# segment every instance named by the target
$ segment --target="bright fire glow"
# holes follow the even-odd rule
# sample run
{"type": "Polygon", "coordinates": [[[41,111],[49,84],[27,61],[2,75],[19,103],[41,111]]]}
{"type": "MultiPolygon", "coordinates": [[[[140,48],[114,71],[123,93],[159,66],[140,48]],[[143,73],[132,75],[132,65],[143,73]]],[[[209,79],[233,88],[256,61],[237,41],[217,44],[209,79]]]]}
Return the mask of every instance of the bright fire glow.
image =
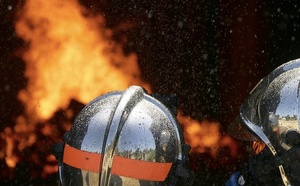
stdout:
{"type": "MultiPolygon", "coordinates": [[[[52,117],[55,112],[60,109],[66,109],[72,99],[85,104],[96,97],[104,93],[115,90],[122,90],[133,84],[142,86],[150,92],[150,86],[141,80],[141,73],[138,66],[136,54],[125,55],[121,46],[111,40],[112,34],[111,30],[105,28],[105,23],[104,18],[100,15],[93,15],[75,0],[53,0],[49,1],[39,0],[27,0],[22,9],[18,14],[18,19],[15,26],[17,34],[26,42],[27,46],[23,53],[22,57],[26,65],[25,76],[28,80],[27,88],[19,92],[19,98],[24,104],[26,111],[25,116],[19,116],[14,127],[14,132],[2,133],[7,142],[6,153],[6,162],[9,167],[16,167],[16,158],[13,154],[14,145],[14,140],[18,142],[17,150],[21,151],[25,148],[32,145],[37,141],[36,132],[36,126],[38,122],[43,122],[52,117]],[[21,135],[22,137],[11,138],[11,133],[21,135]]],[[[53,129],[49,128],[50,125],[45,124],[42,134],[49,135],[53,129]]],[[[54,170],[48,165],[44,170],[50,172],[54,170]]]]}
{"type": "MultiPolygon", "coordinates": [[[[26,42],[26,47],[22,55],[23,60],[26,64],[25,76],[28,80],[27,87],[19,92],[19,98],[25,106],[26,112],[24,115],[17,117],[15,128],[7,128],[1,134],[1,138],[6,141],[6,148],[5,155],[1,154],[1,158],[5,157],[7,165],[13,168],[19,160],[14,151],[21,151],[27,147],[32,146],[38,141],[36,127],[39,124],[43,123],[42,135],[47,136],[51,136],[56,129],[46,121],[51,118],[58,109],[66,110],[72,99],[85,104],[96,97],[104,93],[115,90],[122,90],[131,85],[141,85],[151,93],[150,85],[142,81],[141,74],[138,65],[138,59],[136,54],[125,55],[120,45],[112,40],[112,31],[106,28],[104,18],[100,15],[95,15],[91,13],[76,0],[26,0],[22,9],[18,14],[18,19],[15,26],[17,34],[26,42]]],[[[227,138],[223,138],[220,134],[218,123],[198,122],[180,114],[178,120],[183,124],[186,140],[192,147],[192,152],[203,153],[208,148],[214,156],[217,152],[218,148],[233,143],[227,138]]],[[[51,162],[56,161],[50,156],[44,166],[44,171],[41,175],[45,176],[57,170],[57,165],[53,166],[51,162]]]]}
{"type": "Polygon", "coordinates": [[[85,104],[100,94],[117,89],[126,89],[129,85],[134,84],[142,85],[149,90],[149,86],[140,80],[141,74],[138,67],[137,58],[135,54],[125,56],[120,46],[114,43],[111,38],[111,31],[104,26],[104,19],[99,15],[93,15],[75,0],[53,0],[49,1],[39,0],[27,0],[16,26],[16,30],[19,36],[23,38],[28,44],[28,48],[22,57],[26,63],[26,69],[25,76],[29,79],[27,89],[20,92],[19,97],[25,105],[29,115],[38,117],[34,119],[49,119],[58,108],[65,109],[72,98],[85,104]]]}
{"type": "Polygon", "coordinates": [[[231,151],[230,151],[232,156],[236,156],[237,152],[237,146],[235,145],[233,140],[228,136],[222,136],[220,132],[220,123],[216,122],[201,121],[201,122],[192,119],[181,114],[180,115],[179,113],[178,118],[181,123],[183,123],[184,128],[184,134],[187,145],[188,143],[191,147],[191,152],[194,153],[200,153],[209,152],[212,156],[216,156],[220,148],[225,146],[229,147],[231,151]]]}

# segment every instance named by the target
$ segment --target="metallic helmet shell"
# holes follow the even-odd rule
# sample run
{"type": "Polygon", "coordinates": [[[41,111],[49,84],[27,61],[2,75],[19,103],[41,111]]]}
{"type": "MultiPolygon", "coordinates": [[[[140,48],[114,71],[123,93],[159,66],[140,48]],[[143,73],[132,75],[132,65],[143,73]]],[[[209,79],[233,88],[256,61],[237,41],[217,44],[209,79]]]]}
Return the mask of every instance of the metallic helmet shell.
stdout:
{"type": "Polygon", "coordinates": [[[261,80],[251,92],[247,100],[242,105],[240,108],[240,114],[232,124],[228,128],[230,134],[238,139],[251,141],[256,140],[261,140],[270,145],[269,148],[276,148],[271,150],[279,151],[279,147],[287,150],[290,148],[285,139],[285,133],[291,130],[300,132],[299,118],[300,116],[300,102],[299,98],[300,78],[300,60],[298,59],[284,64],[278,67],[267,76],[261,80]]]}
{"type": "Polygon", "coordinates": [[[241,140],[258,141],[262,141],[269,149],[273,156],[268,158],[274,162],[268,165],[278,166],[283,185],[290,185],[292,183],[298,186],[300,182],[299,178],[300,136],[300,62],[300,58],[286,63],[278,67],[267,76],[261,80],[251,92],[247,100],[241,105],[239,115],[234,122],[229,125],[228,132],[233,136],[241,140]]]}
{"type": "Polygon", "coordinates": [[[127,90],[108,93],[97,98],[87,104],[75,119],[74,124],[65,139],[65,143],[62,160],[64,162],[59,166],[60,172],[60,177],[62,185],[151,185],[155,183],[162,183],[167,177],[171,169],[173,163],[183,159],[181,149],[183,141],[182,133],[179,125],[176,119],[166,106],[156,99],[148,94],[142,87],[136,86],[131,86],[127,90]]]}

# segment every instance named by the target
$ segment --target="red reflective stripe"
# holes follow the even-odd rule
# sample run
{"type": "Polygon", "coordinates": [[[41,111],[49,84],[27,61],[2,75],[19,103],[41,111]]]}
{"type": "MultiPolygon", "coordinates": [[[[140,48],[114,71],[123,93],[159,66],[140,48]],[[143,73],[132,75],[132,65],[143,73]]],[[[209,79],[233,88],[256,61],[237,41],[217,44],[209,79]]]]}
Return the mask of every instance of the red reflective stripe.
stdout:
{"type": "Polygon", "coordinates": [[[151,162],[144,161],[131,159],[126,158],[118,156],[114,156],[113,163],[111,171],[112,174],[139,179],[145,180],[160,181],[164,181],[166,178],[171,168],[172,164],[172,163],[151,162]]]}
{"type": "MultiPolygon", "coordinates": [[[[164,181],[166,178],[171,168],[172,164],[173,163],[150,162],[132,159],[122,157],[118,156],[114,156],[111,172],[111,174],[133,178],[138,179],[156,181],[164,181]]],[[[76,168],[94,172],[101,172],[102,161],[103,157],[102,154],[83,151],[70,146],[67,144],[65,144],[63,156],[63,162],[71,166],[76,168]]]]}
{"type": "Polygon", "coordinates": [[[76,168],[94,172],[101,172],[102,159],[102,155],[98,153],[93,153],[80,150],[70,146],[67,144],[65,144],[63,156],[63,162],[67,164],[76,168]]]}

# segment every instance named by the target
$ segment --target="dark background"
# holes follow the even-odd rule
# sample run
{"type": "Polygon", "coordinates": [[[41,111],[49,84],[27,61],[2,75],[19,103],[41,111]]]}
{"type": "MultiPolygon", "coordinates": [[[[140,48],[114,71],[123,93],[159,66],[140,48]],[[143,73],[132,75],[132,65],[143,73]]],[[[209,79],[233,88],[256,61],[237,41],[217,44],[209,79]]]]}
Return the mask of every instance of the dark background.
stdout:
{"type": "MultiPolygon", "coordinates": [[[[222,129],[226,134],[226,129],[237,113],[240,105],[258,81],[279,65],[300,56],[300,17],[300,2],[289,0],[279,1],[275,0],[259,1],[261,0],[245,1],[233,0],[229,1],[179,0],[150,1],[138,0],[114,0],[110,1],[82,0],[82,4],[96,13],[104,14],[108,28],[114,29],[114,40],[124,44],[124,51],[137,53],[143,79],[151,85],[153,92],[170,93],[176,93],[179,97],[179,108],[186,114],[199,121],[206,119],[219,121],[222,125],[222,129]]],[[[21,59],[15,55],[15,51],[23,46],[22,41],[16,37],[14,26],[15,12],[25,1],[15,0],[2,1],[0,3],[0,91],[0,132],[8,125],[13,124],[16,117],[23,113],[24,108],[17,98],[18,92],[26,86],[26,80],[23,75],[25,67],[21,59]]],[[[236,162],[229,166],[217,166],[220,162],[209,159],[204,154],[192,155],[192,163],[198,177],[198,185],[223,185],[229,174],[236,170],[241,162],[236,162]],[[207,168],[206,161],[211,161],[207,168]]],[[[17,166],[17,170],[8,170],[14,171],[13,178],[4,172],[7,168],[1,159],[1,168],[0,179],[13,179],[13,182],[1,181],[6,184],[27,185],[55,184],[56,175],[50,176],[47,180],[27,178],[28,168],[36,169],[40,168],[30,164],[30,159],[25,165],[21,163],[17,166]]],[[[83,106],[79,103],[71,103],[70,107],[80,110],[83,106]]],[[[36,152],[36,148],[27,149],[24,156],[32,150],[36,152]]],[[[5,145],[2,140],[0,145],[5,145]]]]}

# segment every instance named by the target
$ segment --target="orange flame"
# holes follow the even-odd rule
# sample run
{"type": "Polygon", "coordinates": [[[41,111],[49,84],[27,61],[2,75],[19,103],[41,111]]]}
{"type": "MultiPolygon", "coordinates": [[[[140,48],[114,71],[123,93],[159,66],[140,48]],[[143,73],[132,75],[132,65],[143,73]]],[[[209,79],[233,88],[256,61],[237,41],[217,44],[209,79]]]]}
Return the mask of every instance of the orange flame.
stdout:
{"type": "Polygon", "coordinates": [[[63,1],[57,0],[46,1],[40,0],[27,0],[22,12],[20,18],[16,24],[16,30],[19,36],[23,38],[28,44],[28,50],[24,53],[23,58],[27,66],[25,75],[28,79],[27,89],[20,92],[19,98],[25,105],[28,115],[36,117],[32,119],[43,120],[50,118],[55,111],[60,108],[65,109],[72,98],[81,102],[86,103],[100,94],[117,89],[124,89],[133,84],[143,85],[147,90],[150,86],[140,80],[141,74],[138,67],[137,58],[135,54],[124,56],[121,46],[112,42],[111,35],[111,31],[104,26],[105,24],[103,17],[99,15],[93,15],[90,13],[75,0],[67,0],[63,1]]]}
{"type": "Polygon", "coordinates": [[[185,139],[187,142],[191,147],[191,152],[194,153],[201,153],[208,152],[213,156],[215,157],[217,155],[218,151],[221,147],[225,147],[225,146],[230,148],[230,152],[232,156],[236,156],[238,150],[237,147],[232,139],[228,136],[222,136],[221,134],[220,127],[220,123],[216,122],[210,122],[203,120],[205,121],[200,122],[196,120],[194,120],[188,117],[184,116],[180,113],[178,116],[179,120],[182,124],[183,122],[185,139]]]}
{"type": "MultiPolygon", "coordinates": [[[[66,110],[72,98],[73,99],[85,104],[101,94],[114,90],[119,90],[124,89],[133,84],[142,86],[151,92],[150,85],[142,81],[141,74],[138,65],[136,54],[124,55],[122,48],[123,47],[112,41],[112,31],[105,27],[105,19],[100,15],[95,15],[89,12],[89,10],[79,4],[77,0],[53,0],[49,1],[41,0],[27,0],[19,13],[19,17],[15,26],[17,34],[27,43],[27,47],[22,56],[26,66],[25,76],[28,80],[26,89],[20,91],[18,97],[24,104],[27,113],[17,118],[16,124],[13,129],[7,128],[1,134],[1,138],[6,140],[6,162],[9,167],[15,167],[17,162],[20,161],[16,155],[14,155],[15,143],[19,151],[21,151],[37,142],[36,127],[38,123],[44,123],[42,134],[45,136],[51,136],[55,128],[47,122],[58,109],[66,110]]],[[[205,152],[206,149],[210,149],[211,153],[215,156],[219,147],[229,145],[232,143],[229,139],[220,135],[219,127],[219,123],[199,122],[179,114],[178,119],[183,124],[186,140],[192,147],[192,152],[205,152]]],[[[50,164],[55,160],[50,155],[45,162],[43,176],[57,171],[57,165],[50,164]]]]}
{"type": "Polygon", "coordinates": [[[12,128],[6,127],[4,131],[4,135],[2,134],[1,136],[5,137],[6,143],[7,144],[6,151],[6,155],[5,160],[8,167],[15,167],[17,162],[19,161],[18,157],[17,156],[13,154],[13,133],[11,129],[12,128]]]}
{"type": "MultiPolygon", "coordinates": [[[[36,130],[37,123],[43,122],[52,117],[55,112],[60,109],[65,110],[72,99],[76,100],[84,104],[101,94],[114,90],[120,90],[125,89],[130,85],[134,84],[143,86],[150,92],[150,86],[141,80],[141,73],[138,66],[136,54],[125,55],[121,46],[113,42],[112,38],[112,31],[106,28],[104,18],[100,15],[93,15],[75,0],[67,0],[63,1],[57,0],[46,1],[40,0],[27,0],[19,13],[19,17],[15,25],[17,34],[27,43],[27,47],[22,56],[26,66],[25,77],[29,80],[26,89],[20,91],[18,96],[25,106],[26,112],[25,116],[19,116],[12,132],[7,131],[2,134],[7,141],[6,154],[6,162],[9,167],[15,167],[17,161],[15,156],[13,155],[14,143],[18,143],[18,150],[21,151],[27,147],[32,145],[37,141],[36,130]],[[13,139],[11,133],[17,134],[13,139]]],[[[51,133],[50,125],[45,125],[43,131],[44,136],[51,133]]],[[[49,166],[44,170],[52,172],[53,170],[49,166]]]]}

